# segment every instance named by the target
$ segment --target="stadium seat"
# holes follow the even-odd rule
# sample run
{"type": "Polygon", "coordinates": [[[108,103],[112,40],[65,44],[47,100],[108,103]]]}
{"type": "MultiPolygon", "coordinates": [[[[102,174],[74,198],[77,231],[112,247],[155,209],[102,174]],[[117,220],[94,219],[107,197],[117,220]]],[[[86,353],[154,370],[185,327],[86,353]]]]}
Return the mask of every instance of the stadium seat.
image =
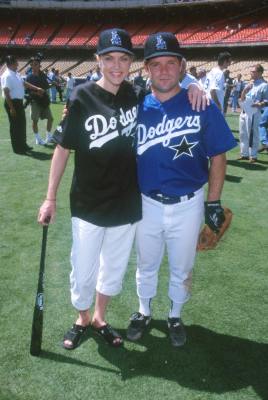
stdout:
{"type": "Polygon", "coordinates": [[[40,25],[34,34],[32,40],[31,39],[31,44],[37,46],[41,46],[47,44],[47,43],[51,37],[52,37],[53,33],[57,31],[59,27],[59,22],[55,21],[50,21],[50,22],[40,25]]]}
{"type": "Polygon", "coordinates": [[[21,25],[14,36],[13,39],[14,40],[16,45],[29,45],[31,44],[31,40],[37,28],[38,24],[38,22],[36,21],[30,21],[26,22],[21,24],[21,25]]]}
{"type": "MultiPolygon", "coordinates": [[[[12,20],[1,20],[0,23],[0,45],[6,45],[10,43],[13,39],[13,37],[15,34],[17,30],[17,23],[12,20]]],[[[12,43],[15,44],[15,43],[16,42],[12,43]]]]}
{"type": "Polygon", "coordinates": [[[74,37],[81,27],[81,24],[77,23],[65,23],[55,35],[51,41],[50,44],[52,46],[63,46],[65,45],[74,37]]]}
{"type": "Polygon", "coordinates": [[[82,46],[94,35],[95,35],[99,28],[99,25],[93,24],[91,25],[87,24],[80,27],[80,28],[73,37],[69,40],[68,45],[69,46],[82,46]]]}

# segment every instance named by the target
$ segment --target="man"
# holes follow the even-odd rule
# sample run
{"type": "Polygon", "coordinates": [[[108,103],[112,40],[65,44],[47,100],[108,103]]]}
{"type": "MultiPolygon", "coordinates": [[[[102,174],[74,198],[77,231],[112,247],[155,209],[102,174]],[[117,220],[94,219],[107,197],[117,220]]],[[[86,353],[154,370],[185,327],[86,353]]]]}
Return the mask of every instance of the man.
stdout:
{"type": "Polygon", "coordinates": [[[102,74],[100,70],[100,67],[97,65],[95,68],[95,72],[92,73],[94,74],[92,74],[90,79],[91,81],[95,81],[96,82],[100,80],[102,76],[102,74]]]}
{"type": "Polygon", "coordinates": [[[267,104],[268,98],[268,84],[263,78],[264,68],[259,63],[253,67],[251,73],[252,83],[249,83],[243,90],[241,94],[241,104],[242,110],[240,115],[239,124],[240,148],[240,155],[238,160],[249,160],[250,163],[255,163],[257,160],[257,156],[260,138],[259,135],[259,125],[261,118],[261,109],[267,104]]]}
{"type": "Polygon", "coordinates": [[[218,57],[218,66],[213,68],[207,75],[206,81],[204,85],[204,88],[214,101],[220,110],[223,112],[224,108],[224,103],[225,83],[224,70],[228,68],[231,63],[231,54],[228,52],[221,52],[218,57]]]}
{"type": "Polygon", "coordinates": [[[229,101],[231,93],[233,86],[233,80],[230,76],[230,72],[228,69],[224,71],[225,83],[224,103],[224,115],[226,115],[228,108],[229,101]]]}
{"type": "Polygon", "coordinates": [[[202,68],[201,68],[198,73],[198,82],[201,87],[204,88],[204,85],[206,80],[206,76],[207,74],[206,69],[202,68]]]}
{"type": "Polygon", "coordinates": [[[11,55],[6,57],[6,62],[7,68],[1,78],[2,93],[5,100],[4,105],[9,119],[11,143],[14,153],[19,154],[25,154],[33,149],[26,144],[26,122],[25,111],[23,106],[23,102],[25,91],[24,87],[27,87],[37,94],[42,95],[44,91],[41,88],[24,81],[17,71],[18,65],[17,59],[11,55]]]}
{"type": "Polygon", "coordinates": [[[137,76],[136,75],[133,81],[133,85],[136,86],[141,87],[144,91],[146,87],[146,80],[143,78],[142,73],[142,69],[140,69],[137,76]]]}
{"type": "Polygon", "coordinates": [[[55,86],[56,90],[56,91],[59,95],[60,102],[63,102],[63,87],[65,83],[64,79],[60,76],[59,71],[60,70],[55,70],[54,81],[55,86]]]}
{"type": "Polygon", "coordinates": [[[182,88],[187,89],[191,83],[198,83],[198,80],[191,74],[186,72],[187,64],[186,59],[184,58],[182,58],[181,63],[181,71],[179,79],[180,85],[182,88]]]}
{"type": "Polygon", "coordinates": [[[268,152],[268,102],[267,102],[264,109],[260,120],[259,127],[259,133],[261,146],[258,152],[261,153],[265,151],[268,152]]]}
{"type": "Polygon", "coordinates": [[[55,68],[52,68],[50,72],[47,75],[47,79],[50,85],[50,91],[51,103],[56,103],[57,93],[56,85],[56,81],[55,68]]]}
{"type": "Polygon", "coordinates": [[[243,87],[243,85],[242,76],[241,73],[237,74],[237,78],[233,80],[232,100],[232,112],[237,112],[238,102],[238,100],[242,91],[243,87]]]}
{"type": "Polygon", "coordinates": [[[68,76],[66,80],[66,101],[68,101],[73,90],[75,85],[75,79],[73,77],[71,71],[70,73],[69,71],[68,76]]]}
{"type": "Polygon", "coordinates": [[[198,79],[198,75],[196,66],[191,66],[189,70],[189,73],[194,77],[197,79],[198,79]]]}
{"type": "Polygon", "coordinates": [[[158,272],[166,245],[167,249],[170,269],[169,294],[171,305],[168,320],[168,329],[172,345],[179,346],[185,344],[186,334],[181,318],[182,305],[189,299],[189,290],[199,232],[203,218],[204,208],[203,185],[208,182],[208,192],[205,204],[205,221],[214,231],[218,231],[224,220],[224,215],[220,200],[225,175],[226,161],[225,152],[236,146],[236,142],[223,116],[214,103],[201,112],[193,111],[187,97],[187,91],[178,85],[179,76],[181,72],[182,57],[177,39],[173,34],[164,32],[150,35],[145,44],[145,69],[151,81],[152,93],[146,96],[138,112],[137,137],[137,158],[139,186],[142,194],[143,216],[137,227],[137,269],[136,278],[139,301],[139,312],[132,314],[127,333],[128,339],[134,341],[140,338],[151,321],[151,300],[156,295],[158,272]]]}
{"type": "Polygon", "coordinates": [[[51,142],[52,138],[52,134],[51,134],[53,119],[51,111],[49,105],[50,103],[49,94],[45,91],[49,89],[49,85],[47,80],[47,76],[41,71],[40,67],[40,60],[37,56],[30,59],[30,63],[32,70],[31,74],[28,75],[26,79],[27,82],[40,87],[45,90],[43,96],[39,96],[30,90],[31,107],[31,111],[32,127],[35,137],[35,143],[38,145],[44,145],[51,142]],[[47,121],[47,127],[46,140],[42,139],[39,133],[38,124],[39,119],[43,120],[46,119],[47,121]]]}

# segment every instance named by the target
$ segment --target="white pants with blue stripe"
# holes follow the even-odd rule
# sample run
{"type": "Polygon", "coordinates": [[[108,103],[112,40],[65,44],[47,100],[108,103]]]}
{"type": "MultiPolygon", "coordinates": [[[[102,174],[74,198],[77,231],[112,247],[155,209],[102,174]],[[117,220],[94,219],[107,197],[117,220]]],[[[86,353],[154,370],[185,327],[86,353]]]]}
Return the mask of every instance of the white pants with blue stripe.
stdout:
{"type": "Polygon", "coordinates": [[[189,200],[182,201],[173,205],[165,205],[144,195],[142,200],[143,204],[143,218],[138,224],[136,234],[137,262],[138,263],[136,275],[137,291],[138,296],[142,298],[151,298],[156,296],[158,281],[158,271],[166,248],[168,256],[170,277],[169,282],[168,296],[173,302],[180,303],[185,303],[188,299],[190,295],[191,277],[195,259],[198,237],[204,214],[204,193],[202,188],[196,192],[194,197],[189,200]]]}

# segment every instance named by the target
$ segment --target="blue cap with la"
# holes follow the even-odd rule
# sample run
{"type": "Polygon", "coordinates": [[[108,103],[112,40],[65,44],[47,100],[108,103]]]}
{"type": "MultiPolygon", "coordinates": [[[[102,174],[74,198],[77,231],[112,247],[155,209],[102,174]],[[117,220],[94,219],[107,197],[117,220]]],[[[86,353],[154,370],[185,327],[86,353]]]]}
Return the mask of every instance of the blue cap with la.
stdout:
{"type": "Polygon", "coordinates": [[[173,33],[169,32],[160,32],[149,35],[145,43],[144,50],[144,60],[148,60],[152,58],[163,56],[175,56],[180,58],[184,58],[183,57],[180,52],[180,48],[179,43],[176,37],[173,33]]]}
{"type": "Polygon", "coordinates": [[[127,31],[123,29],[115,28],[105,30],[100,33],[99,39],[97,47],[97,54],[102,55],[111,52],[121,52],[133,55],[132,45],[130,36],[127,31]]]}

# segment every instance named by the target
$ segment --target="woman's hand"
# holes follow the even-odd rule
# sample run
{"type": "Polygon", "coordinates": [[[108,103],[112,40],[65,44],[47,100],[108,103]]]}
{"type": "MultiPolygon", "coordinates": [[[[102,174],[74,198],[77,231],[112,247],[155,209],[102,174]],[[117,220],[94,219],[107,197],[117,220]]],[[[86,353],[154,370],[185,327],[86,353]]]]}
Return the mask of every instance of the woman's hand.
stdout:
{"type": "Polygon", "coordinates": [[[191,83],[188,88],[188,98],[191,104],[193,110],[198,112],[200,112],[200,106],[203,112],[206,108],[206,107],[210,105],[210,99],[205,91],[196,83],[191,83]]]}
{"type": "Polygon", "coordinates": [[[38,217],[38,223],[42,225],[48,225],[51,221],[51,223],[54,222],[56,211],[56,199],[46,199],[41,206],[39,210],[38,217]]]}

